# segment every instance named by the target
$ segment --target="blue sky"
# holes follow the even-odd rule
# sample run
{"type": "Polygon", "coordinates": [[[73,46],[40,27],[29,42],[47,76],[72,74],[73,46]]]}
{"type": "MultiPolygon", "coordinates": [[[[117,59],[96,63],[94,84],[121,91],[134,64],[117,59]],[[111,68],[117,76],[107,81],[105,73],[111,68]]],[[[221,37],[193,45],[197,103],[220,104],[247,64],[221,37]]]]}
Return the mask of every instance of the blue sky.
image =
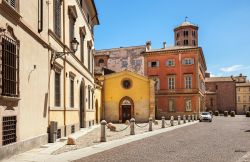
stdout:
{"type": "Polygon", "coordinates": [[[174,35],[173,30],[177,25],[182,23],[187,15],[189,21],[199,26],[199,44],[203,49],[206,60],[208,71],[212,73],[213,76],[224,76],[237,75],[241,73],[250,77],[250,0],[177,0],[95,0],[100,20],[100,25],[95,28],[95,49],[104,49],[129,46],[144,45],[147,40],[152,41],[152,48],[162,48],[162,42],[166,41],[168,46],[173,45],[174,43],[174,35]]]}

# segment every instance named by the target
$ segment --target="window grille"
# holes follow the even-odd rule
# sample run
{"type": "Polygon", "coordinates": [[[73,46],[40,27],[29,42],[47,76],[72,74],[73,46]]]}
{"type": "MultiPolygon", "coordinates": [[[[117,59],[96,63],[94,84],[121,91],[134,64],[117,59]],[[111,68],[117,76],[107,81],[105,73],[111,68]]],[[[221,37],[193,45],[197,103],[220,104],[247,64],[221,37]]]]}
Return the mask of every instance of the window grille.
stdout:
{"type": "Polygon", "coordinates": [[[0,62],[1,73],[0,78],[1,76],[0,80],[2,81],[2,90],[1,95],[13,97],[15,97],[19,96],[19,50],[16,41],[15,41],[8,37],[3,35],[4,36],[0,36],[0,62]]]}
{"type": "Polygon", "coordinates": [[[17,0],[5,0],[10,6],[16,9],[17,5],[17,0]]]}
{"type": "Polygon", "coordinates": [[[73,109],[74,105],[74,79],[72,78],[70,78],[70,105],[73,109]]]}
{"type": "Polygon", "coordinates": [[[61,137],[61,129],[58,129],[57,132],[57,139],[60,139],[61,137]]]}
{"type": "Polygon", "coordinates": [[[54,0],[54,31],[56,35],[60,38],[61,36],[61,0],[54,0]]]}
{"type": "Polygon", "coordinates": [[[75,126],[73,124],[71,127],[71,133],[75,133],[75,126]]]}
{"type": "Polygon", "coordinates": [[[2,138],[2,145],[6,145],[16,142],[16,125],[17,119],[16,121],[16,116],[10,116],[6,117],[3,117],[2,128],[3,133],[1,134],[3,135],[2,138]]]}
{"type": "Polygon", "coordinates": [[[55,106],[60,106],[61,104],[61,96],[60,91],[61,87],[60,89],[60,82],[61,84],[60,79],[60,72],[55,72],[55,106]]]}

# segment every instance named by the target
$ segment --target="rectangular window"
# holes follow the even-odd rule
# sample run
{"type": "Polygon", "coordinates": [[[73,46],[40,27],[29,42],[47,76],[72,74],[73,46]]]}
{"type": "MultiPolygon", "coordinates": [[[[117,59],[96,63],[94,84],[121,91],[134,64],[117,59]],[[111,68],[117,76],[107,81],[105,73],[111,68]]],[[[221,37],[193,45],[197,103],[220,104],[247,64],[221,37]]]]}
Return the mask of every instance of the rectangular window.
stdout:
{"type": "Polygon", "coordinates": [[[175,89],[175,76],[168,76],[168,89],[171,89],[169,90],[173,89],[172,90],[175,89]]]}
{"type": "Polygon", "coordinates": [[[185,76],[184,77],[184,83],[185,81],[184,85],[185,83],[185,89],[192,89],[192,75],[187,75],[185,76]]]}
{"type": "Polygon", "coordinates": [[[81,54],[81,62],[84,63],[84,45],[85,39],[85,35],[82,34],[80,40],[81,38],[81,52],[80,50],[81,54]]]}
{"type": "Polygon", "coordinates": [[[190,65],[194,64],[194,59],[192,58],[185,58],[182,60],[182,64],[185,65],[190,65]]]}
{"type": "Polygon", "coordinates": [[[91,73],[91,68],[90,70],[91,66],[91,62],[90,64],[91,60],[91,46],[88,46],[88,69],[91,73]]]}
{"type": "Polygon", "coordinates": [[[61,82],[60,80],[61,76],[61,73],[57,71],[55,71],[55,87],[54,85],[55,89],[55,106],[59,106],[57,107],[61,106],[61,94],[60,92],[61,88],[61,84],[60,86],[61,82]]]}
{"type": "Polygon", "coordinates": [[[93,100],[91,100],[92,102],[91,101],[92,109],[94,109],[94,93],[95,92],[91,91],[92,93],[91,99],[93,100]]]}
{"type": "Polygon", "coordinates": [[[60,38],[61,38],[61,0],[54,0],[54,31],[56,35],[60,38]]]}
{"type": "Polygon", "coordinates": [[[175,60],[173,59],[168,59],[166,62],[166,66],[172,67],[175,66],[175,60]]]}
{"type": "Polygon", "coordinates": [[[183,33],[186,38],[188,35],[188,31],[184,31],[184,33],[183,33]]]}
{"type": "Polygon", "coordinates": [[[2,145],[6,145],[16,142],[16,136],[17,138],[16,131],[16,122],[17,124],[16,116],[10,116],[6,117],[3,117],[2,126],[2,145]]]}
{"type": "Polygon", "coordinates": [[[90,109],[90,105],[91,99],[90,92],[91,90],[89,86],[88,91],[88,109],[90,109]]]}
{"type": "Polygon", "coordinates": [[[159,61],[150,61],[152,62],[148,62],[148,67],[159,67],[159,61]]]}
{"type": "Polygon", "coordinates": [[[168,102],[168,107],[170,112],[176,111],[175,110],[175,100],[173,99],[169,99],[168,102]]]}
{"type": "Polygon", "coordinates": [[[196,36],[196,31],[192,31],[192,35],[195,36],[196,36]]]}
{"type": "Polygon", "coordinates": [[[185,107],[186,111],[192,111],[192,103],[191,99],[186,99],[185,102],[185,107]]]}
{"type": "Polygon", "coordinates": [[[197,41],[193,40],[192,41],[193,46],[196,46],[196,42],[197,41]]]}
{"type": "Polygon", "coordinates": [[[188,40],[184,40],[184,45],[188,45],[188,40]]]}
{"type": "Polygon", "coordinates": [[[71,49],[72,49],[71,42],[75,37],[75,31],[74,33],[75,29],[75,19],[71,17],[70,16],[69,23],[69,44],[71,49]]]}
{"type": "Polygon", "coordinates": [[[178,33],[177,32],[176,37],[179,38],[180,34],[178,33]]]}
{"type": "Polygon", "coordinates": [[[74,78],[70,77],[70,107],[72,107],[73,109],[74,105],[74,78]]]}
{"type": "Polygon", "coordinates": [[[2,75],[1,79],[2,83],[2,95],[7,96],[15,97],[19,96],[19,50],[16,42],[13,40],[5,36],[1,36],[3,37],[0,37],[1,50],[0,52],[1,60],[0,66],[2,69],[1,75],[2,75]]]}

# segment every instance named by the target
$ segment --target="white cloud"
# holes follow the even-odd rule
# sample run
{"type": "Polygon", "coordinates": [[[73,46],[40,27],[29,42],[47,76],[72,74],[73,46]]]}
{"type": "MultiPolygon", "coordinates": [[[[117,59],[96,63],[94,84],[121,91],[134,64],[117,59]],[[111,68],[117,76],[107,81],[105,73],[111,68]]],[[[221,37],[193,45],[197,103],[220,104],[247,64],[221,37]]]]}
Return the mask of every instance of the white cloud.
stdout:
{"type": "Polygon", "coordinates": [[[238,65],[232,65],[232,66],[220,68],[220,71],[230,73],[228,72],[232,72],[248,69],[250,69],[250,66],[238,65]]]}

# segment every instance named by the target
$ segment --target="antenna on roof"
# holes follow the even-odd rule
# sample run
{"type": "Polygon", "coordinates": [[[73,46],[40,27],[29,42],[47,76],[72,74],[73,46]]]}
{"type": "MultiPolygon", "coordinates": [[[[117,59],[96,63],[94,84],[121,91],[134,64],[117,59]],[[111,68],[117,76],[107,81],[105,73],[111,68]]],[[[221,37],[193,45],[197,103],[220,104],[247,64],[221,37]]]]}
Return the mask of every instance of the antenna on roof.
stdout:
{"type": "Polygon", "coordinates": [[[185,23],[187,21],[188,17],[186,15],[185,19],[185,23]]]}

